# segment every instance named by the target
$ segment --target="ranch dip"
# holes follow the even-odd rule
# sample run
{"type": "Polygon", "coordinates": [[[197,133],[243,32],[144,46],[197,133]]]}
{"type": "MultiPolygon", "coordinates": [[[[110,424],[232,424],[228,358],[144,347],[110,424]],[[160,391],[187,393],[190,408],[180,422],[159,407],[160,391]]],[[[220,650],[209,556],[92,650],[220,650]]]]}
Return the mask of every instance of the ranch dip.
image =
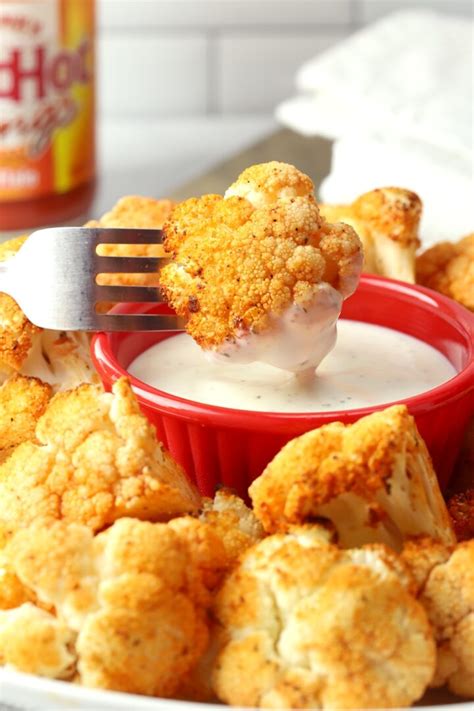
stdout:
{"type": "Polygon", "coordinates": [[[338,323],[337,344],[318,367],[315,377],[302,379],[287,371],[259,362],[245,364],[210,362],[190,336],[183,334],[171,337],[153,346],[136,358],[129,367],[129,372],[138,379],[170,394],[202,403],[245,410],[273,412],[308,412],[346,410],[383,404],[413,396],[434,388],[455,376],[456,371],[447,358],[434,348],[415,338],[391,329],[362,322],[341,319],[338,323]]]}

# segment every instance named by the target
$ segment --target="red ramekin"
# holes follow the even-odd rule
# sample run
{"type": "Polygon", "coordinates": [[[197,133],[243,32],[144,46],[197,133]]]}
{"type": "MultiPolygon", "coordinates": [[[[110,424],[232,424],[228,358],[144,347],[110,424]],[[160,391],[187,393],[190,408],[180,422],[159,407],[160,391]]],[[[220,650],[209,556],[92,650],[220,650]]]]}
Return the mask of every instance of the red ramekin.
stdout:
{"type": "MultiPolygon", "coordinates": [[[[212,497],[219,483],[231,487],[244,497],[252,480],[261,474],[266,465],[287,441],[305,432],[336,420],[349,423],[393,403],[356,409],[317,413],[273,413],[246,411],[203,404],[174,396],[154,388],[131,376],[126,370],[131,362],[148,347],[171,336],[165,333],[98,333],[92,341],[92,359],[107,390],[117,378],[127,375],[144,413],[156,427],[158,436],[175,458],[197,484],[201,494],[212,497]]],[[[411,335],[435,347],[450,360],[458,374],[442,385],[418,395],[398,402],[405,402],[427,444],[442,488],[448,483],[467,424],[474,411],[474,315],[453,301],[428,289],[372,275],[363,275],[357,290],[344,304],[341,317],[381,325],[411,335]]],[[[144,305],[121,304],[114,310],[123,313],[171,313],[166,305],[144,305]]]]}

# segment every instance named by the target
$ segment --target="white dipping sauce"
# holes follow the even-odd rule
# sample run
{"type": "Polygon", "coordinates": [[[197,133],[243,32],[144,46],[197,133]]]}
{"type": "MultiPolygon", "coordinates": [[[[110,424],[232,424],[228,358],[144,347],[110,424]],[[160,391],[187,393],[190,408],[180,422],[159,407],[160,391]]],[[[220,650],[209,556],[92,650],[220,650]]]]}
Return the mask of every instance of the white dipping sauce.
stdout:
{"type": "Polygon", "coordinates": [[[260,362],[246,364],[209,362],[197,344],[186,333],[171,337],[153,346],[135,359],[129,368],[129,372],[138,379],[168,393],[194,401],[220,406],[248,410],[274,412],[308,412],[346,410],[383,404],[413,396],[436,387],[456,375],[456,371],[447,358],[434,348],[415,338],[387,328],[361,322],[340,319],[338,323],[338,333],[336,346],[320,365],[314,378],[301,382],[294,374],[260,362]]]}

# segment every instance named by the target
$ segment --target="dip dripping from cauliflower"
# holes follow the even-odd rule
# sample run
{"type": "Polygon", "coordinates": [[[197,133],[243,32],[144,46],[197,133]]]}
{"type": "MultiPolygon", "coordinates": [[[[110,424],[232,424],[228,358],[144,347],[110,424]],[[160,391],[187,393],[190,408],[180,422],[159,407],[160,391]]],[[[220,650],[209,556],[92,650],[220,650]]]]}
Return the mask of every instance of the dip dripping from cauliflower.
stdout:
{"type": "Polygon", "coordinates": [[[314,197],[312,180],[292,166],[282,163],[273,162],[254,166],[244,171],[224,196],[210,195],[188,200],[176,207],[164,228],[166,249],[174,259],[161,270],[160,282],[169,302],[180,316],[186,319],[188,332],[209,356],[225,362],[230,359],[240,362],[261,361],[293,372],[312,371],[335,345],[337,320],[344,299],[353,293],[357,285],[362,263],[362,249],[360,241],[353,229],[345,224],[330,225],[321,216],[314,197]]]}

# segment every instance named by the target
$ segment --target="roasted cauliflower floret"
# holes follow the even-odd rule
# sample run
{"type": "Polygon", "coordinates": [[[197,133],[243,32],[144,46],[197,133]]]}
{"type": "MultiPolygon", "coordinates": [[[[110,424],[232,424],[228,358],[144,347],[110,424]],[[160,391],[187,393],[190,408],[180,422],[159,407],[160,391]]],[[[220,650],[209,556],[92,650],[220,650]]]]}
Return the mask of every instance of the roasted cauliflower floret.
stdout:
{"type": "Polygon", "coordinates": [[[36,442],[26,442],[20,445],[0,467],[0,524],[12,530],[44,518],[57,519],[85,524],[95,531],[102,529],[118,518],[129,516],[152,520],[164,520],[198,508],[201,500],[183,472],[157,440],[155,430],[141,413],[134,395],[127,381],[123,379],[114,384],[112,394],[104,393],[98,386],[84,385],[72,391],[56,394],[36,426],[36,442]]]}
{"type": "Polygon", "coordinates": [[[416,264],[416,282],[441,293],[457,301],[470,310],[474,312],[474,232],[463,238],[456,243],[442,242],[431,247],[418,256],[416,264]]]}
{"type": "Polygon", "coordinates": [[[22,442],[34,439],[37,421],[44,412],[52,395],[51,387],[35,378],[28,378],[23,376],[15,375],[4,382],[0,387],[0,464],[22,442]]]}
{"type": "Polygon", "coordinates": [[[407,542],[402,557],[417,580],[419,599],[426,611],[437,642],[437,663],[436,672],[432,681],[432,687],[447,684],[453,693],[469,698],[474,698],[474,541],[466,541],[454,547],[443,546],[437,542],[425,538],[407,542]]]}
{"type": "Polygon", "coordinates": [[[415,283],[415,253],[420,244],[418,232],[422,209],[421,200],[416,194],[405,189],[392,187],[373,190],[362,195],[351,204],[345,205],[321,205],[320,209],[323,216],[330,222],[342,222],[350,225],[355,229],[361,240],[364,248],[364,271],[415,283]]]}
{"type": "Polygon", "coordinates": [[[58,679],[68,679],[73,676],[75,668],[75,657],[73,649],[75,634],[53,615],[28,602],[14,609],[0,611],[0,664],[25,672],[58,679]]]}
{"type": "Polygon", "coordinates": [[[92,363],[90,352],[90,338],[88,334],[83,332],[66,332],[54,331],[46,329],[41,331],[33,341],[31,349],[21,368],[21,373],[28,376],[35,377],[52,386],[54,393],[74,388],[84,383],[98,383],[99,379],[92,363]]]}
{"type": "Polygon", "coordinates": [[[249,490],[257,516],[268,533],[283,530],[289,525],[308,522],[319,518],[328,519],[335,525],[342,548],[373,542],[383,542],[400,551],[405,537],[426,533],[450,545],[455,539],[450,520],[427,449],[405,405],[396,405],[365,417],[351,425],[334,422],[300,436],[284,446],[249,490]]]}
{"type": "Polygon", "coordinates": [[[244,501],[227,490],[221,489],[216,494],[214,499],[204,499],[202,512],[200,516],[200,520],[210,524],[223,543],[227,558],[227,567],[232,567],[240,554],[264,537],[264,528],[251,509],[247,507],[244,501]]]}
{"type": "MultiPolygon", "coordinates": [[[[89,527],[57,521],[47,525],[37,524],[17,532],[5,549],[8,562],[24,586],[35,594],[39,602],[54,606],[57,620],[73,634],[78,681],[87,686],[152,695],[168,696],[174,692],[204,652],[208,638],[206,610],[210,600],[207,584],[210,572],[210,556],[202,552],[220,542],[209,526],[193,519],[194,540],[184,526],[147,522],[123,518],[95,537],[89,527]]],[[[23,671],[26,665],[36,673],[42,673],[35,655],[36,640],[32,637],[30,657],[12,664],[23,671]]],[[[26,641],[30,633],[27,628],[23,633],[26,641]]]]}
{"type": "Polygon", "coordinates": [[[253,167],[244,172],[224,197],[212,195],[191,199],[177,206],[165,226],[165,247],[174,260],[160,271],[160,283],[171,305],[187,322],[187,330],[206,352],[225,361],[229,358],[244,362],[259,360],[293,371],[313,369],[334,345],[336,335],[335,326],[343,301],[357,286],[362,258],[360,241],[350,226],[328,224],[321,217],[313,195],[312,181],[292,166],[275,162],[253,167]]]}
{"type": "Polygon", "coordinates": [[[448,509],[453,525],[457,540],[460,541],[474,539],[474,489],[472,488],[454,495],[448,500],[448,509]]]}
{"type": "Polygon", "coordinates": [[[226,580],[216,599],[214,612],[226,636],[226,642],[216,661],[213,676],[214,687],[220,700],[236,705],[276,708],[345,708],[396,707],[408,705],[420,698],[432,677],[435,664],[435,645],[425,612],[406,587],[409,577],[405,573],[395,554],[382,546],[370,546],[354,551],[343,551],[317,537],[312,526],[267,538],[245,553],[239,565],[226,580]]]}

